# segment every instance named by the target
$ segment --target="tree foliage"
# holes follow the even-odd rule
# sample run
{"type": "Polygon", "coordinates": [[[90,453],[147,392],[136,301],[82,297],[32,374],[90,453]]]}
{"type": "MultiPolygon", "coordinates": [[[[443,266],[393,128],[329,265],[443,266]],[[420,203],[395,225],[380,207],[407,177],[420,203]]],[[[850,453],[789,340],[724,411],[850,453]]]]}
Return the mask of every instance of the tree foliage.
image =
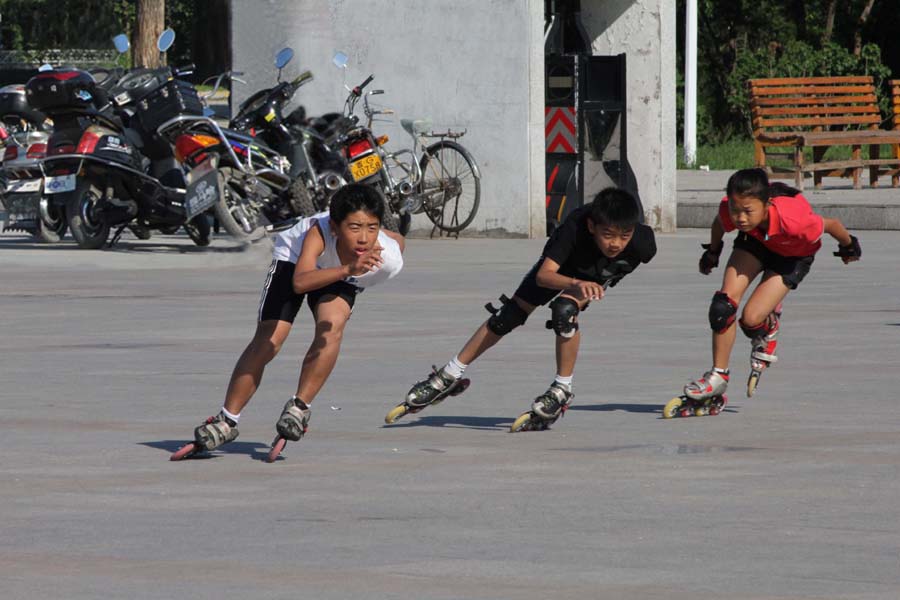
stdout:
{"type": "MultiPolygon", "coordinates": [[[[698,0],[698,135],[700,143],[718,143],[736,135],[744,136],[750,133],[747,79],[763,77],[872,75],[880,91],[882,108],[887,109],[885,81],[893,71],[900,71],[900,45],[894,42],[900,21],[894,0],[733,0],[727,3],[716,0],[698,0]]],[[[678,0],[679,30],[679,81],[683,83],[683,39],[685,0],[678,0]]],[[[683,121],[679,116],[679,131],[683,121]]]]}
{"type": "MultiPolygon", "coordinates": [[[[51,49],[112,49],[111,38],[122,32],[133,38],[136,27],[136,12],[137,0],[0,0],[0,44],[4,50],[37,51],[51,49]]],[[[209,27],[210,22],[220,13],[228,11],[228,2],[220,0],[165,0],[165,24],[176,31],[176,42],[166,55],[169,64],[181,65],[197,61],[200,71],[226,68],[228,35],[220,20],[216,22],[218,29],[209,27]],[[216,65],[207,65],[210,56],[214,57],[216,65]],[[203,57],[199,62],[194,57],[195,53],[203,57]]]]}

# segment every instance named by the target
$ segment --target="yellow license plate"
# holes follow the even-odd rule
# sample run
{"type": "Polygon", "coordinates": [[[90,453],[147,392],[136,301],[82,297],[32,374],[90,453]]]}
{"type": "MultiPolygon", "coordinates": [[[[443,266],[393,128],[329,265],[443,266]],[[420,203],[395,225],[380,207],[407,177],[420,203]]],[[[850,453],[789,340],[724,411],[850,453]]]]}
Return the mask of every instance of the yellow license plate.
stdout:
{"type": "Polygon", "coordinates": [[[350,168],[354,181],[360,181],[379,172],[382,167],[382,162],[380,158],[377,154],[371,154],[356,161],[350,164],[350,168]]]}

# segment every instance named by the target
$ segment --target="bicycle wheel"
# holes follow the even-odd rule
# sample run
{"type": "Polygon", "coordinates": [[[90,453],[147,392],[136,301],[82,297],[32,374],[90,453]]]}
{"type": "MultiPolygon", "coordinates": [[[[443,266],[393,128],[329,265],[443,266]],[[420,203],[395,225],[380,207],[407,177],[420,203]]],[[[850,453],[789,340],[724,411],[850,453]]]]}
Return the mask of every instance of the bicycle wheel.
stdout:
{"type": "Polygon", "coordinates": [[[428,146],[420,160],[422,179],[418,187],[418,192],[423,201],[423,210],[434,225],[444,231],[455,233],[463,230],[472,222],[478,209],[480,197],[480,177],[474,160],[462,146],[452,141],[443,140],[428,146]]]}

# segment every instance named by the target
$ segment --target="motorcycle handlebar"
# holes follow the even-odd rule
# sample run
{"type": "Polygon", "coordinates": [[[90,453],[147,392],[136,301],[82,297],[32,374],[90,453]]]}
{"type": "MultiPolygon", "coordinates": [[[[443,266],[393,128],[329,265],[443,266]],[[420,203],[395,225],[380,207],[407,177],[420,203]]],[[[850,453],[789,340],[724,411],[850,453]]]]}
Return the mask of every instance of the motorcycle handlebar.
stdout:
{"type": "Polygon", "coordinates": [[[173,69],[175,75],[177,76],[188,75],[193,73],[196,67],[194,63],[190,63],[182,67],[177,67],[173,69]]]}
{"type": "Polygon", "coordinates": [[[360,85],[353,89],[353,93],[358,97],[362,94],[362,90],[370,83],[374,80],[374,75],[369,75],[360,85]]]}

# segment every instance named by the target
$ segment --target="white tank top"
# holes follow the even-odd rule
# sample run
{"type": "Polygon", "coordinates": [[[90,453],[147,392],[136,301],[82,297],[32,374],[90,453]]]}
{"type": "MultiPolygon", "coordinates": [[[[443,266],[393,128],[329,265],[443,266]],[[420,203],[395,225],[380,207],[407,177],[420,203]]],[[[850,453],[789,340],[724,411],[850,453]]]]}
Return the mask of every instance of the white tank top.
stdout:
{"type": "MultiPolygon", "coordinates": [[[[319,269],[338,267],[342,264],[337,252],[337,236],[332,234],[330,227],[330,217],[328,212],[321,212],[301,220],[294,227],[278,234],[275,239],[273,259],[297,263],[306,234],[314,225],[318,225],[325,243],[324,250],[315,263],[319,269]]],[[[379,230],[378,243],[383,247],[382,254],[383,263],[380,268],[360,276],[346,278],[345,281],[360,288],[365,288],[382,282],[395,276],[403,268],[403,259],[398,243],[383,232],[379,230]]]]}

